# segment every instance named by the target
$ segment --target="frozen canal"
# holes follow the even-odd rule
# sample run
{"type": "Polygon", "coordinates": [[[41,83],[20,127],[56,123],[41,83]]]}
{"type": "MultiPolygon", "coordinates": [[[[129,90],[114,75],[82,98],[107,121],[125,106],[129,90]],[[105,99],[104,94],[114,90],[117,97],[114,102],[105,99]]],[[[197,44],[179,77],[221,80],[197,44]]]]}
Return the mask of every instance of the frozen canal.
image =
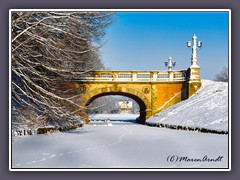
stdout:
{"type": "Polygon", "coordinates": [[[135,124],[124,124],[120,125],[114,124],[104,125],[86,125],[82,128],[68,132],[43,135],[37,135],[21,137],[14,137],[12,143],[12,168],[228,168],[228,135],[222,135],[182,131],[159,128],[135,124]]]}

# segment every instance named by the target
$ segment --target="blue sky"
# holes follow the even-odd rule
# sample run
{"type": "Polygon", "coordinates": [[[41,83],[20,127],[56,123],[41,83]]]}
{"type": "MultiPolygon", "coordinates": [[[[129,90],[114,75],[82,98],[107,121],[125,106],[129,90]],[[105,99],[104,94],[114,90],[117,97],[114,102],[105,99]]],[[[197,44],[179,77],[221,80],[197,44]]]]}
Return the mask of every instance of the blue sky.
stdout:
{"type": "Polygon", "coordinates": [[[219,73],[223,67],[228,65],[228,12],[116,12],[114,18],[114,23],[107,29],[104,41],[106,42],[102,49],[102,60],[106,67],[112,70],[166,70],[164,63],[170,55],[176,62],[175,70],[186,69],[191,66],[191,49],[187,48],[186,42],[191,40],[193,35],[196,34],[198,40],[203,42],[203,46],[198,52],[198,63],[201,68],[200,75],[202,79],[214,79],[215,74],[219,73]]]}

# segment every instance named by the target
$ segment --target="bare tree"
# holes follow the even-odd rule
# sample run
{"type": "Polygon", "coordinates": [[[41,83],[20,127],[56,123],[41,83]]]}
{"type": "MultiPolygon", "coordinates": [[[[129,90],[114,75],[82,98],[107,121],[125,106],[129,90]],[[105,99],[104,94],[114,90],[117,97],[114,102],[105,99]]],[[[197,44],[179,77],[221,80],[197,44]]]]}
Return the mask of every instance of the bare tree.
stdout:
{"type": "Polygon", "coordinates": [[[223,67],[222,71],[218,74],[216,75],[214,80],[217,81],[228,82],[229,78],[228,73],[228,67],[224,66],[226,67],[223,67]]]}
{"type": "Polygon", "coordinates": [[[111,22],[112,12],[12,12],[11,32],[12,78],[12,111],[20,111],[27,108],[31,109],[34,113],[36,117],[34,117],[41,125],[43,120],[47,121],[52,120],[56,121],[60,125],[74,122],[84,118],[85,109],[82,105],[83,101],[80,97],[84,90],[81,85],[71,81],[75,76],[83,74],[87,71],[96,69],[103,66],[99,59],[99,48],[101,44],[101,40],[105,33],[105,29],[111,22]]]}

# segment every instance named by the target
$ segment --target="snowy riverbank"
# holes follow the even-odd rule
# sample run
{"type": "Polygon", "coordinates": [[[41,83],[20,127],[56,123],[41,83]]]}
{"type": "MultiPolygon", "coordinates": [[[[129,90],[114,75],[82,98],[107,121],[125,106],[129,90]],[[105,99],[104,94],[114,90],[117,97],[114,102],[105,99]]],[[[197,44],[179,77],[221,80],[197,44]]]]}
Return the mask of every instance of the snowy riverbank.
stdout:
{"type": "Polygon", "coordinates": [[[26,168],[32,169],[33,168],[97,168],[168,168],[172,169],[179,168],[228,168],[228,137],[224,135],[220,135],[207,133],[200,133],[185,131],[179,131],[161,128],[154,128],[137,124],[127,125],[99,126],[87,125],[78,129],[65,132],[61,132],[52,134],[27,136],[22,138],[14,137],[12,141],[12,161],[10,161],[13,169],[26,168]]]}
{"type": "MultiPolygon", "coordinates": [[[[12,137],[12,142],[11,167],[13,170],[39,168],[68,168],[66,169],[77,168],[81,169],[88,168],[161,168],[165,169],[186,168],[184,169],[193,168],[201,169],[208,168],[221,168],[225,169],[229,168],[229,136],[209,133],[201,133],[185,131],[179,131],[161,128],[154,128],[133,123],[111,123],[117,121],[135,120],[139,115],[135,114],[99,114],[90,116],[93,123],[108,121],[111,126],[104,125],[86,125],[79,129],[51,134],[27,136],[22,138],[16,137],[12,137]]],[[[219,82],[207,81],[203,81],[203,88],[198,91],[194,96],[173,106],[150,118],[146,123],[153,126],[162,124],[192,128],[203,128],[220,131],[228,131],[228,84],[219,82]]]]}
{"type": "Polygon", "coordinates": [[[202,80],[202,88],[194,95],[190,98],[175,105],[170,107],[155,115],[146,121],[146,124],[152,126],[159,126],[165,127],[163,126],[180,127],[194,129],[204,129],[217,131],[222,132],[228,132],[228,83],[222,82],[216,82],[209,80],[202,80]]]}

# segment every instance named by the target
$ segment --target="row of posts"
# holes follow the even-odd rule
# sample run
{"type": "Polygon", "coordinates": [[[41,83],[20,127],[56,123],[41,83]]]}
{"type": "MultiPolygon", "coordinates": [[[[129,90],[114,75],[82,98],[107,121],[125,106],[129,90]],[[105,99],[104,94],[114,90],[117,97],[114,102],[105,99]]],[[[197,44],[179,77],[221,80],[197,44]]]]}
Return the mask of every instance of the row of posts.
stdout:
{"type": "Polygon", "coordinates": [[[12,130],[12,136],[21,136],[30,135],[37,134],[37,130],[34,130],[34,131],[30,129],[26,130],[12,130]]]}
{"type": "MultiPolygon", "coordinates": [[[[157,81],[159,72],[157,71],[151,71],[150,74],[150,79],[153,81],[157,81]]],[[[168,73],[168,80],[173,81],[174,79],[174,71],[169,70],[168,73]]],[[[138,77],[137,79],[137,72],[132,72],[132,81],[137,81],[138,77]]]]}
{"type": "MultiPolygon", "coordinates": [[[[175,73],[177,72],[181,73],[183,78],[184,78],[184,74],[183,76],[184,71],[177,71],[169,70],[164,73],[160,74],[160,75],[164,76],[162,78],[158,78],[159,72],[160,71],[150,71],[150,74],[149,73],[143,74],[145,73],[139,73],[139,71],[130,71],[130,73],[126,73],[128,76],[129,74],[129,79],[131,79],[131,81],[138,81],[138,79],[142,79],[137,76],[140,75],[149,75],[151,76],[149,77],[151,81],[157,81],[159,79],[166,79],[172,81],[173,81],[175,77],[174,76],[175,73]],[[165,76],[167,77],[164,77],[165,76]]],[[[109,75],[112,75],[112,77],[109,77],[113,79],[113,81],[115,80],[122,79],[120,78],[119,77],[119,73],[117,72],[109,72],[109,75]]],[[[96,80],[103,78],[105,77],[103,77],[99,76],[102,74],[100,73],[99,75],[98,73],[94,75],[94,79],[96,80]]],[[[104,78],[108,78],[108,77],[106,77],[104,78]]],[[[104,74],[106,73],[105,71],[104,74]]]]}

